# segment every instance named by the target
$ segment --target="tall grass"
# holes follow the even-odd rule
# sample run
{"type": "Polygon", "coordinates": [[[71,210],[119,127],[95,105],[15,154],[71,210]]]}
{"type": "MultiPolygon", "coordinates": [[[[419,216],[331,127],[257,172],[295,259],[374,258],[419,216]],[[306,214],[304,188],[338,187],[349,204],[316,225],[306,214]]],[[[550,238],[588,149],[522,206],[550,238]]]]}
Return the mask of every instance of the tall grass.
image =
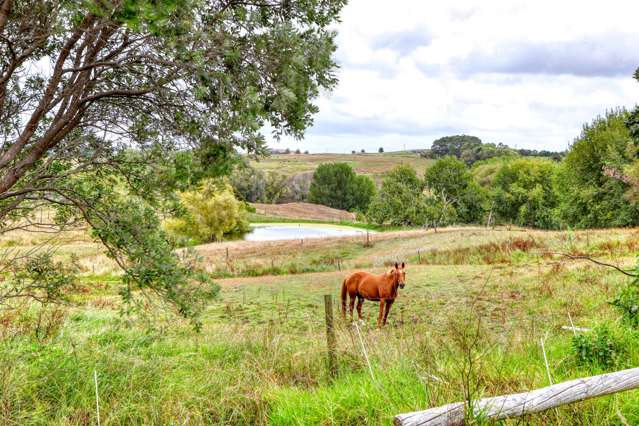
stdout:
{"type": "MultiPolygon", "coordinates": [[[[201,334],[172,316],[169,324],[148,324],[137,318],[118,316],[117,276],[87,274],[71,298],[76,305],[51,307],[44,312],[32,306],[0,313],[0,424],[84,425],[97,423],[93,372],[97,370],[102,424],[278,424],[390,424],[394,415],[451,402],[522,391],[549,384],[538,339],[544,338],[552,378],[555,382],[638,365],[639,361],[639,337],[618,321],[618,314],[608,303],[626,281],[620,274],[584,263],[542,256],[544,251],[570,250],[560,232],[509,238],[497,241],[465,240],[467,233],[434,236],[443,248],[421,252],[422,266],[409,261],[407,285],[392,308],[387,328],[376,330],[377,303],[365,302],[362,334],[375,378],[370,375],[355,333],[336,310],[339,372],[334,380],[327,373],[323,294],[335,294],[346,272],[328,268],[325,274],[303,274],[233,279],[222,282],[222,297],[206,310],[201,334]],[[568,323],[568,312],[577,326],[596,328],[606,323],[614,348],[620,353],[609,363],[581,357],[571,333],[560,328],[568,323]]],[[[621,424],[617,411],[631,424],[639,423],[639,392],[632,391],[550,411],[506,424],[621,424]]],[[[578,233],[569,244],[586,253],[613,253],[615,262],[632,257],[631,234],[621,232],[616,240],[610,234],[586,237],[578,233]]],[[[414,254],[426,239],[377,242],[371,249],[358,246],[341,253],[347,265],[371,264],[380,253],[403,251],[414,254]]],[[[329,258],[320,259],[323,248],[300,255],[293,250],[281,254],[283,260],[331,265],[329,258]]],[[[580,347],[607,347],[606,337],[580,347]]]]}

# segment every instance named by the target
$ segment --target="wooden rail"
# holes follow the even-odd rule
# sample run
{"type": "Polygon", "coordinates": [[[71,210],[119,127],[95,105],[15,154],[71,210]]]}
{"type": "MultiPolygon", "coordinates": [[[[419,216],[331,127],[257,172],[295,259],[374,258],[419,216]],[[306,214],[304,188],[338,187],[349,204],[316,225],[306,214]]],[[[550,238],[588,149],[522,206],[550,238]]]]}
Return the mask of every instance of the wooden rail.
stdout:
{"type": "MultiPolygon", "coordinates": [[[[480,416],[485,419],[497,420],[522,416],[543,411],[563,405],[609,394],[625,391],[639,387],[639,367],[616,372],[568,381],[527,392],[482,399],[474,402],[474,412],[476,416],[480,416]]],[[[394,420],[395,424],[399,426],[443,426],[460,425],[464,423],[466,403],[458,402],[426,410],[397,415],[394,420]]]]}

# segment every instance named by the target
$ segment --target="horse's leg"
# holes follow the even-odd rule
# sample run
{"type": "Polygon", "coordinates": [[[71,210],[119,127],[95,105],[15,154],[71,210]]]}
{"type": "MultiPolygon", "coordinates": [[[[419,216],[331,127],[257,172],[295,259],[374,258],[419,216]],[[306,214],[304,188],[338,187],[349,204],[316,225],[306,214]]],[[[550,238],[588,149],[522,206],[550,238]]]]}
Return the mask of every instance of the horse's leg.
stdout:
{"type": "Polygon", "coordinates": [[[362,307],[365,300],[363,297],[358,297],[357,309],[358,317],[359,320],[362,320],[362,307]]]}
{"type": "Polygon", "coordinates": [[[386,304],[385,311],[383,321],[383,325],[386,325],[387,317],[390,310],[395,300],[391,299],[386,302],[386,304]]]}
{"type": "Polygon", "coordinates": [[[353,322],[353,314],[355,301],[356,295],[350,295],[349,304],[350,321],[353,322]]]}
{"type": "Polygon", "coordinates": [[[380,299],[380,312],[379,312],[377,324],[378,328],[381,328],[382,321],[385,305],[385,301],[384,299],[380,299]]]}

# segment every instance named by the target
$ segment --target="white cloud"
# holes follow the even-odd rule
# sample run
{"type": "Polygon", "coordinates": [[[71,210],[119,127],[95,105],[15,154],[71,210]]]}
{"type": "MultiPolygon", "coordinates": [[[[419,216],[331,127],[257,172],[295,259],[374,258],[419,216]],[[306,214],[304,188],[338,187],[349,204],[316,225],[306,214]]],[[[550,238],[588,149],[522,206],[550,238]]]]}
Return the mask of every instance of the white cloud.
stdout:
{"type": "Polygon", "coordinates": [[[386,150],[428,147],[433,140],[444,135],[464,133],[476,135],[488,142],[500,142],[519,147],[562,150],[578,135],[582,125],[607,109],[622,106],[630,108],[639,102],[639,84],[630,77],[634,68],[639,67],[639,31],[636,26],[639,3],[626,0],[589,1],[525,0],[427,2],[415,0],[352,0],[342,13],[336,57],[341,66],[339,73],[340,84],[332,94],[323,95],[319,101],[320,111],[303,141],[284,140],[271,146],[308,149],[314,152],[346,152],[363,148],[370,152],[382,145],[386,150]]]}

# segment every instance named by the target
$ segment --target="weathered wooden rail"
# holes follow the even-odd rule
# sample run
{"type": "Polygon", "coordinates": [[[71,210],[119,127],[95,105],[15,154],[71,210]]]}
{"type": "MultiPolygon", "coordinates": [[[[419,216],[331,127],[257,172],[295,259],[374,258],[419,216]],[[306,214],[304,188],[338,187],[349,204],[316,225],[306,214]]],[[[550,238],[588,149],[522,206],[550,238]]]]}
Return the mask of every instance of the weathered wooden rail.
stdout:
{"type": "MultiPolygon", "coordinates": [[[[639,367],[616,372],[568,381],[527,392],[481,399],[473,403],[474,415],[487,419],[496,420],[522,416],[543,411],[563,405],[588,399],[637,388],[639,387],[639,367]]],[[[462,402],[457,402],[426,410],[397,415],[394,420],[395,424],[399,426],[445,426],[460,425],[464,423],[466,403],[462,402]]]]}

